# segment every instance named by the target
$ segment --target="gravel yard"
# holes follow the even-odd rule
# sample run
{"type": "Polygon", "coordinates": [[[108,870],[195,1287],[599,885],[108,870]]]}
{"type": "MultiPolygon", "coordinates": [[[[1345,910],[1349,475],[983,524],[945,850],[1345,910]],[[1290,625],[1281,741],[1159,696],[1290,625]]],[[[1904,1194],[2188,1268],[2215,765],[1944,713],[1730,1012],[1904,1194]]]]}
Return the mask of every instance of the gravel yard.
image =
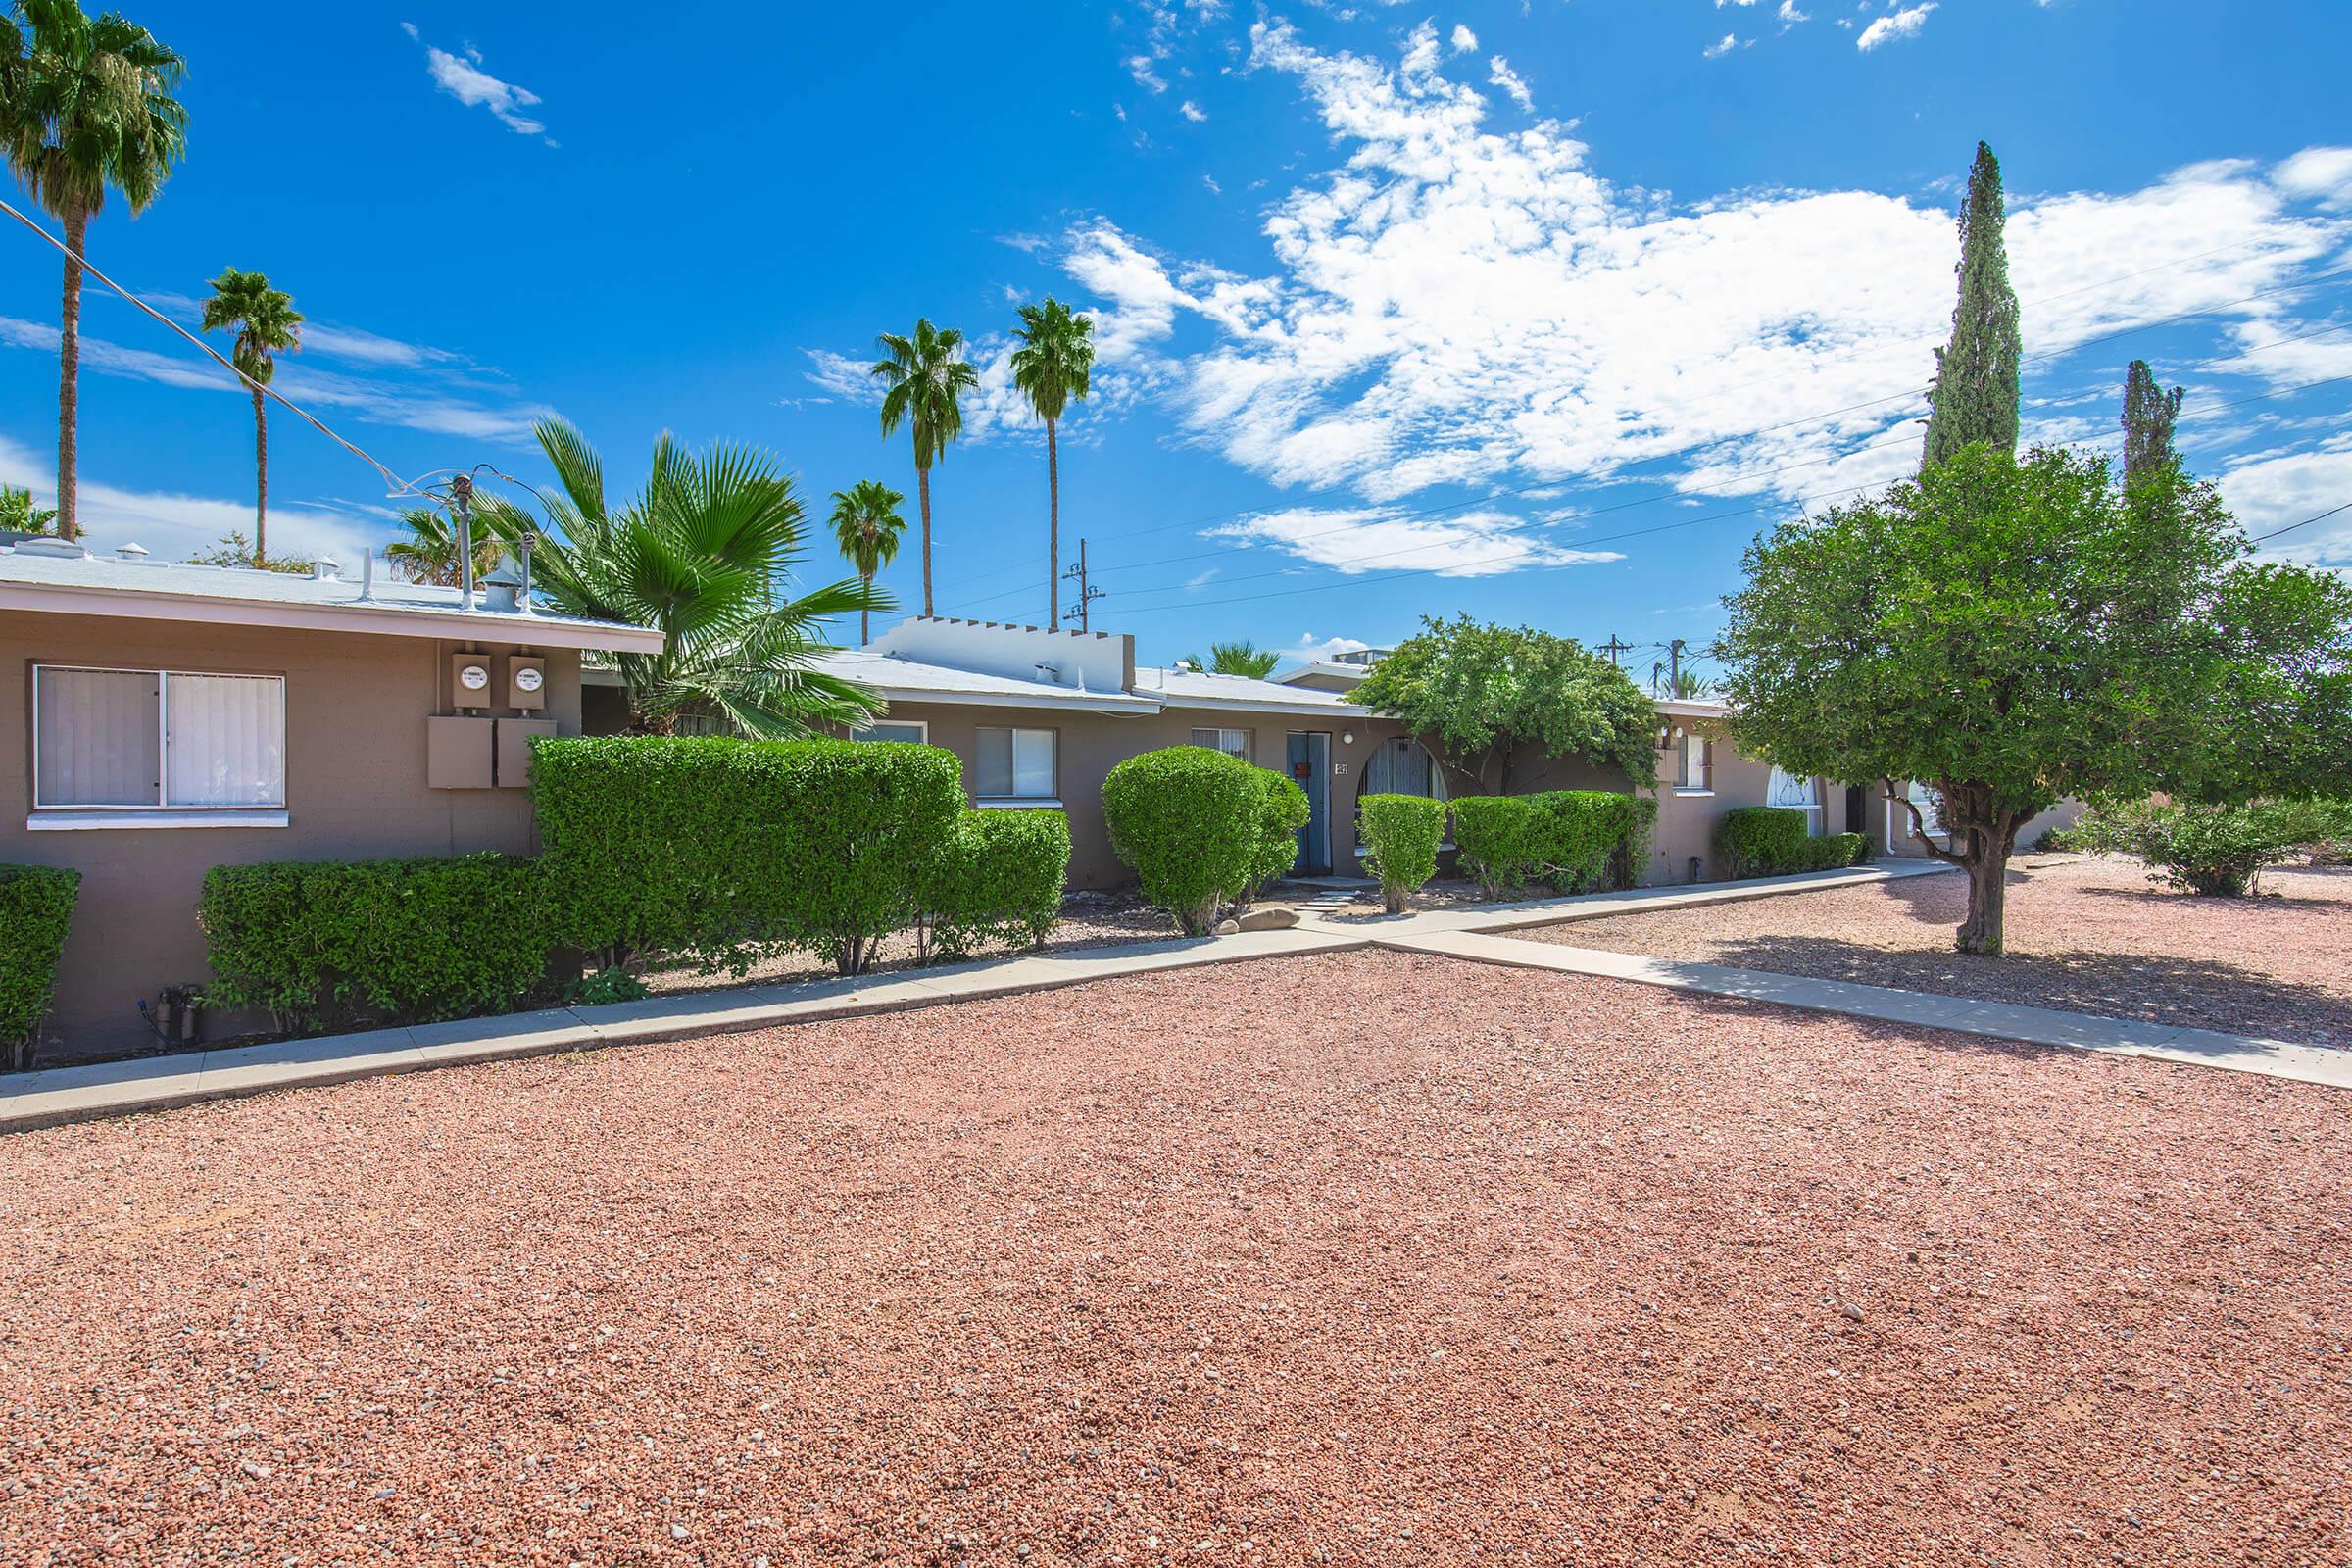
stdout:
{"type": "Polygon", "coordinates": [[[2352,1125],[2339,1093],[2206,1070],[2021,1048],[1559,975],[1383,953],[1243,963],[804,1028],[391,1078],[0,1139],[0,1561],[15,1563],[1350,1563],[2311,1564],[2343,1560],[2352,1466],[2352,1125]]]}
{"type": "Polygon", "coordinates": [[[1966,880],[1955,874],[1558,925],[1511,933],[1532,940],[2266,1036],[2324,1046],[2352,1047],[2352,869],[2273,869],[2264,873],[2261,896],[2245,900],[2198,898],[2157,888],[2135,860],[2030,855],[2013,863],[2006,907],[2006,955],[1998,960],[1958,955],[1950,944],[1966,908],[1966,880]]]}

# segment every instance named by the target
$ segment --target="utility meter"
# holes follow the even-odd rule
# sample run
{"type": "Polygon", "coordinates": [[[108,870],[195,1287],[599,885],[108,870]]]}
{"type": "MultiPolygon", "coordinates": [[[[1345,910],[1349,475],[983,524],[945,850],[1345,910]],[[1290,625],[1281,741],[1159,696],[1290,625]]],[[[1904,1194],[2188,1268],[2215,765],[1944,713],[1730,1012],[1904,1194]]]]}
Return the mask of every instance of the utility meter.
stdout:
{"type": "Polygon", "coordinates": [[[492,701],[488,694],[491,683],[491,667],[489,659],[481,654],[461,654],[453,656],[452,669],[453,673],[454,706],[461,708],[482,708],[490,706],[492,701]]]}

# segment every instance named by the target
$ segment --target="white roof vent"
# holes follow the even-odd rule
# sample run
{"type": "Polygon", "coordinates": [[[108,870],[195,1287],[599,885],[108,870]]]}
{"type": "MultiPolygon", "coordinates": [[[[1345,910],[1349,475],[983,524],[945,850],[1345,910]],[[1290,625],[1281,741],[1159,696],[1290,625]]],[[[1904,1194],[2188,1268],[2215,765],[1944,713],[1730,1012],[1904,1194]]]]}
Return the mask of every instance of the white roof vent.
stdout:
{"type": "Polygon", "coordinates": [[[114,553],[119,561],[129,564],[138,564],[147,558],[149,552],[137,543],[131,542],[117,547],[114,553]]]}
{"type": "Polygon", "coordinates": [[[44,536],[21,539],[15,548],[19,555],[71,559],[85,559],[89,556],[86,548],[77,542],[57,537],[44,536]]]}
{"type": "Polygon", "coordinates": [[[329,558],[319,557],[313,563],[313,580],[322,582],[338,580],[337,575],[339,564],[329,558]]]}

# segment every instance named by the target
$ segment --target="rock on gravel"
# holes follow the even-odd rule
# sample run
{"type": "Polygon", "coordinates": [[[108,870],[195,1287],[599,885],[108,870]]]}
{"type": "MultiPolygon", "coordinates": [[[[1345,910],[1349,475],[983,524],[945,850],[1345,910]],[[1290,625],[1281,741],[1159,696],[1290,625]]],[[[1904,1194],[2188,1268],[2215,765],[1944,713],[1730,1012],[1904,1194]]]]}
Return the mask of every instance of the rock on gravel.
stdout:
{"type": "Polygon", "coordinates": [[[1337,1563],[2310,1564],[2341,1560],[2352,1477],[2352,1165],[2340,1094],[2184,1067],[2038,1051],[1564,976],[1372,952],[1245,963],[787,1030],[390,1078],[0,1139],[0,1563],[1337,1563]]]}

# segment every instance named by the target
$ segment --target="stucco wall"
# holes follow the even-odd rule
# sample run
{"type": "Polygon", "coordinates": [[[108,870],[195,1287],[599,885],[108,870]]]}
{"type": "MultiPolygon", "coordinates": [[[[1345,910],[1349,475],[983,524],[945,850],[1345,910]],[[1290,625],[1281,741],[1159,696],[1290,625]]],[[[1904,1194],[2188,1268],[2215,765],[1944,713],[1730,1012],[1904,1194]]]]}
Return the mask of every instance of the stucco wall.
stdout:
{"type": "MultiPolygon", "coordinates": [[[[272,859],[334,859],[536,848],[526,789],[437,791],[425,787],[424,719],[450,710],[450,654],[468,648],[493,654],[531,652],[546,658],[546,712],[564,734],[580,732],[578,654],[560,649],[224,626],[183,627],[161,621],[13,612],[0,619],[0,730],[18,750],[20,762],[0,779],[0,861],[74,866],[84,873],[49,1028],[73,1054],[101,1055],[136,1049],[152,1040],[134,1005],[166,985],[202,980],[207,969],[193,911],[202,878],[211,865],[272,859]],[[25,826],[31,801],[29,694],[35,662],[281,675],[285,681],[287,827],[114,829],[31,832],[25,826]]],[[[238,1021],[214,1017],[207,1036],[230,1033],[238,1021]]]]}

